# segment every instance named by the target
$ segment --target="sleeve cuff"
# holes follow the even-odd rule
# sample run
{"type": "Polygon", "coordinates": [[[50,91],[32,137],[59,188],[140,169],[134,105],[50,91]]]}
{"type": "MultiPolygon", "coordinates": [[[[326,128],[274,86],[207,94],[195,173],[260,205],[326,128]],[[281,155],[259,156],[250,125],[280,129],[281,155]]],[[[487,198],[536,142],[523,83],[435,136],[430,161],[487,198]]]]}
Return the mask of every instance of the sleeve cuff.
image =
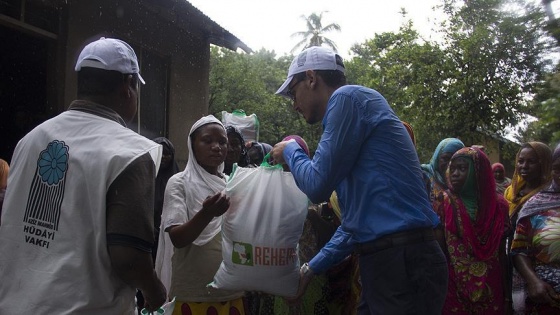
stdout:
{"type": "Polygon", "coordinates": [[[299,149],[303,151],[303,150],[299,145],[294,139],[290,139],[284,149],[283,154],[284,160],[285,160],[287,164],[288,162],[295,152],[299,149]]]}
{"type": "Polygon", "coordinates": [[[325,256],[320,252],[309,262],[309,267],[313,272],[315,274],[321,274],[327,271],[330,267],[327,257],[325,256]]]}

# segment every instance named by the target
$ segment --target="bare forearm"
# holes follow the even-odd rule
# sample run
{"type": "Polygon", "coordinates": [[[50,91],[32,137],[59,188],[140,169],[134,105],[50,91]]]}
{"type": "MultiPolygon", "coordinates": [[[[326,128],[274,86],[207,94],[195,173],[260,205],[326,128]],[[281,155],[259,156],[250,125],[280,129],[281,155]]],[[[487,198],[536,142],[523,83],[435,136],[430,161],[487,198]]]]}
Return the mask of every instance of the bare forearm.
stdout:
{"type": "Polygon", "coordinates": [[[535,272],[534,273],[533,265],[531,261],[527,256],[518,254],[513,256],[512,260],[515,268],[527,283],[532,282],[538,280],[538,278],[535,272]]]}
{"type": "Polygon", "coordinates": [[[153,289],[159,281],[154,271],[151,253],[139,250],[135,248],[131,247],[116,245],[110,245],[108,249],[112,267],[116,274],[127,284],[143,291],[153,289]]]}
{"type": "Polygon", "coordinates": [[[175,248],[182,248],[191,244],[195,240],[196,240],[201,233],[213,218],[213,216],[205,213],[201,210],[190,220],[186,223],[168,228],[167,231],[172,242],[175,248]]]}
{"type": "Polygon", "coordinates": [[[212,220],[214,218],[223,215],[229,207],[229,198],[223,192],[219,192],[214,195],[207,197],[202,204],[202,208],[194,215],[194,217],[185,223],[167,228],[166,232],[168,232],[173,245],[177,248],[181,248],[189,245],[198,238],[201,233],[212,220]]]}
{"type": "Polygon", "coordinates": [[[153,268],[153,264],[151,254],[131,247],[119,246],[109,246],[109,253],[113,269],[118,276],[127,284],[141,290],[147,289],[154,284],[157,277],[153,268]]]}

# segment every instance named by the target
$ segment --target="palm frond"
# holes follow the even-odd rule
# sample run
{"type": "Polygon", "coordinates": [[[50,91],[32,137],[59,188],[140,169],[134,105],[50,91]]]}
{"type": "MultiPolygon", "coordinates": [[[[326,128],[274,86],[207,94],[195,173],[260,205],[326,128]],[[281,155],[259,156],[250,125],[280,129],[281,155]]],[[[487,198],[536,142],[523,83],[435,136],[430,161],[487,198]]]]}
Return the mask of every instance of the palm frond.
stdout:
{"type": "Polygon", "coordinates": [[[300,47],[305,44],[304,49],[314,46],[320,46],[324,43],[331,47],[336,51],[337,46],[332,40],[323,36],[324,33],[332,31],[340,31],[341,27],[336,23],[332,23],[324,27],[322,26],[322,22],[323,14],[329,11],[323,11],[318,14],[316,13],[312,13],[308,16],[302,15],[299,17],[306,22],[307,30],[293,33],[290,38],[300,37],[304,38],[299,42],[294,47],[291,51],[292,54],[300,47]]]}
{"type": "MultiPolygon", "coordinates": [[[[307,40],[307,38],[305,38],[303,39],[294,46],[290,52],[290,53],[294,54],[298,49],[299,48],[305,44],[306,44],[307,40]]],[[[302,50],[308,47],[305,46],[302,50]]]]}
{"type": "Polygon", "coordinates": [[[338,52],[337,50],[337,46],[335,42],[327,38],[323,38],[323,42],[329,46],[334,50],[332,51],[338,52]]]}

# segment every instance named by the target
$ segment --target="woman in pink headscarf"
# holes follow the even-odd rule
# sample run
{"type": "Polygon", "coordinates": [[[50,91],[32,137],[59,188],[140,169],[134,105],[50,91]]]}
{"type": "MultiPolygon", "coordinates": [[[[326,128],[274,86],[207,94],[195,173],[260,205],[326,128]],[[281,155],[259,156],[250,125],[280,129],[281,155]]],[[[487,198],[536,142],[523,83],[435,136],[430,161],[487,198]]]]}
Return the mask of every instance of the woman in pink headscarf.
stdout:
{"type": "Polygon", "coordinates": [[[496,193],[490,162],[485,154],[479,148],[467,147],[454,152],[447,171],[448,190],[443,193],[443,201],[437,211],[440,218],[445,238],[445,252],[448,259],[449,280],[447,293],[443,314],[493,314],[498,315],[509,314],[511,309],[511,294],[507,275],[508,271],[505,240],[509,232],[508,217],[508,205],[504,198],[496,193]]]}

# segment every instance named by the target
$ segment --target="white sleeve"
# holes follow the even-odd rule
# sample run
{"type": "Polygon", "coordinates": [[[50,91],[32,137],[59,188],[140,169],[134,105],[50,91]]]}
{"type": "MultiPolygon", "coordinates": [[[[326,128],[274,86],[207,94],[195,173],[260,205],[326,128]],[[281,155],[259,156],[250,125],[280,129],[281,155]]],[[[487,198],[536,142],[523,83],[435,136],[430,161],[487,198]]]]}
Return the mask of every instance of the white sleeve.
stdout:
{"type": "Polygon", "coordinates": [[[182,173],[178,173],[171,177],[166,186],[162,214],[162,230],[164,231],[171,226],[183,224],[189,220],[187,211],[185,187],[182,173]]]}

